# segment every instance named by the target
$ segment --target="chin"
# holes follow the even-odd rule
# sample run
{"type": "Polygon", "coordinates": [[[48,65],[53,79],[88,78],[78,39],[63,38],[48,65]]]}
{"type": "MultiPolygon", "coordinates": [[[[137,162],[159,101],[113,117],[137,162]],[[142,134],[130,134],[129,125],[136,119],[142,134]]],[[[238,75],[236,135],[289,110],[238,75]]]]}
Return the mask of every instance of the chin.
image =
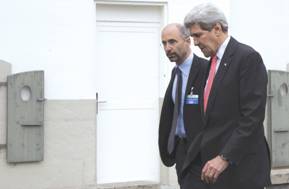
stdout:
{"type": "Polygon", "coordinates": [[[209,53],[203,52],[204,56],[208,58],[209,57],[211,56],[209,53]]]}
{"type": "Polygon", "coordinates": [[[177,60],[172,58],[173,59],[168,59],[172,62],[177,62],[177,60]]]}

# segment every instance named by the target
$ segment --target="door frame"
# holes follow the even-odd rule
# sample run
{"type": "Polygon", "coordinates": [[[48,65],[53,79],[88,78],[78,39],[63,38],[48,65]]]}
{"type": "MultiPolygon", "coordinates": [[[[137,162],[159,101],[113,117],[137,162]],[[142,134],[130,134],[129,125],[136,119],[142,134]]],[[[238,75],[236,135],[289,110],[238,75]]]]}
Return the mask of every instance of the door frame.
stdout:
{"type": "MultiPolygon", "coordinates": [[[[146,1],[126,0],[94,0],[95,6],[100,5],[118,5],[139,6],[150,6],[159,7],[161,11],[161,17],[160,26],[162,27],[168,23],[168,2],[167,0],[161,1],[146,1]]],[[[169,75],[171,67],[166,64],[165,65],[166,59],[166,57],[164,53],[160,53],[159,56],[159,77],[160,75],[159,82],[159,87],[160,85],[159,92],[160,90],[159,95],[160,102],[162,101],[162,97],[165,92],[166,86],[166,84],[169,79],[169,75]]],[[[169,169],[165,168],[161,165],[160,168],[160,183],[163,184],[168,182],[168,179],[169,169]]],[[[95,175],[96,183],[98,183],[97,178],[97,153],[95,157],[96,166],[95,175]]],[[[164,51],[163,50],[161,42],[161,39],[159,39],[159,44],[160,52],[164,51]]],[[[101,103],[100,99],[98,99],[98,93],[96,96],[96,103],[100,102],[101,103]]],[[[96,135],[94,136],[97,136],[97,121],[96,124],[96,135]]],[[[96,148],[97,146],[97,139],[96,141],[96,148]]]]}

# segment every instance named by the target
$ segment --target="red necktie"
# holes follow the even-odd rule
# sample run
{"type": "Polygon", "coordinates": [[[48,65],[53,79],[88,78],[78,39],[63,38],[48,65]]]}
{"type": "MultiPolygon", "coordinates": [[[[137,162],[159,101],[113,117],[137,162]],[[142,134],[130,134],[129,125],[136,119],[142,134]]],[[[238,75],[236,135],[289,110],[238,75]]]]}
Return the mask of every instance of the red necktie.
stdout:
{"type": "Polygon", "coordinates": [[[204,96],[204,112],[206,112],[206,111],[208,100],[210,93],[213,81],[215,76],[216,70],[217,60],[217,56],[215,55],[216,56],[212,57],[211,63],[210,70],[207,82],[205,89],[204,96]]]}

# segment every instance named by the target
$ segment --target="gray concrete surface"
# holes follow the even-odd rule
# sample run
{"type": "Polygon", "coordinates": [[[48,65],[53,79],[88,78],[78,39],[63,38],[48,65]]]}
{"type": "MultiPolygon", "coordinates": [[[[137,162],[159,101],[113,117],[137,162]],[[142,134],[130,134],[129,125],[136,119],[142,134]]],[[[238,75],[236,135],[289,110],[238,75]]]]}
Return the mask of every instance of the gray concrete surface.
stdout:
{"type": "Polygon", "coordinates": [[[285,184],[281,185],[276,185],[265,188],[267,189],[289,189],[289,184],[285,184]]]}

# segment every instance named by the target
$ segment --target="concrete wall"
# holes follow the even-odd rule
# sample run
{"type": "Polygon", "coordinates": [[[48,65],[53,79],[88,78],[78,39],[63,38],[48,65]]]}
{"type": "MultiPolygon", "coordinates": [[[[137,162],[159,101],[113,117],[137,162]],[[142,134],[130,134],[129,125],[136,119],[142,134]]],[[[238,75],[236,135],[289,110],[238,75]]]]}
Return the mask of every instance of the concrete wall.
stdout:
{"type": "Polygon", "coordinates": [[[265,189],[289,189],[289,185],[287,184],[283,185],[277,185],[268,187],[265,189]]]}
{"type": "Polygon", "coordinates": [[[7,82],[7,74],[8,76],[11,72],[11,65],[8,63],[4,61],[0,60],[0,149],[6,145],[6,132],[7,114],[7,100],[6,102],[7,96],[7,88],[5,83],[7,82]]]}
{"type": "Polygon", "coordinates": [[[1,180],[0,185],[0,189],[82,189],[95,186],[96,182],[96,117],[95,100],[49,100],[45,102],[45,118],[44,129],[45,127],[44,161],[36,163],[10,164],[6,163],[6,148],[0,148],[0,176],[1,180]]]}

